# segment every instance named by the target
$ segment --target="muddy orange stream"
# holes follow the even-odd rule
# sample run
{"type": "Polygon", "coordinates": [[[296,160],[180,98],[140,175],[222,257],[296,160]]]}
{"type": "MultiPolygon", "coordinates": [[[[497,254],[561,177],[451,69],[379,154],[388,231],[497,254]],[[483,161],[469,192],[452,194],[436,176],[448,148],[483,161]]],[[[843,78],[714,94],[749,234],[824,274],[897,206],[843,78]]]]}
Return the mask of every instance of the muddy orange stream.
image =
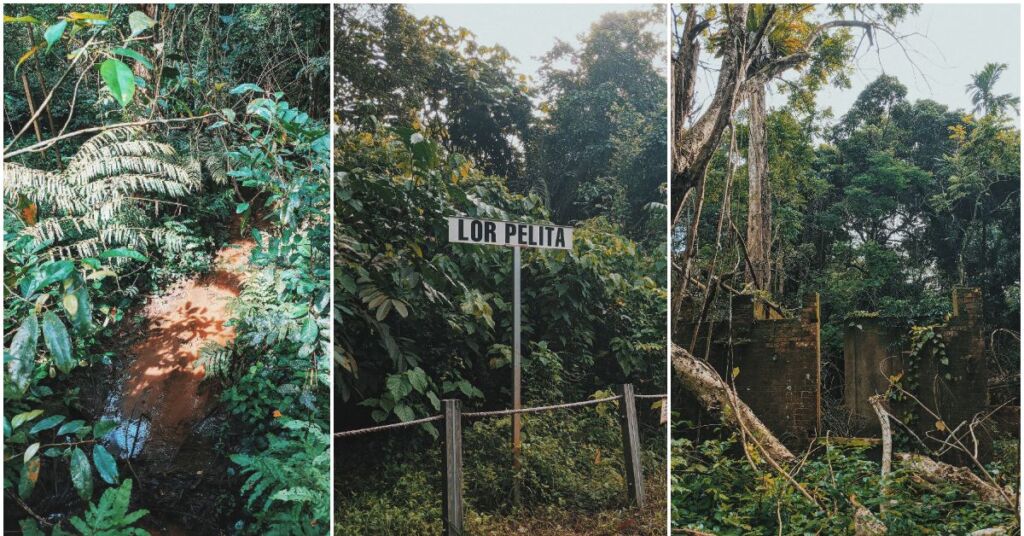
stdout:
{"type": "Polygon", "coordinates": [[[244,269],[254,243],[248,240],[238,240],[221,248],[217,253],[212,273],[199,278],[185,281],[171,288],[166,295],[152,298],[142,311],[149,327],[143,339],[132,346],[133,361],[129,367],[121,394],[120,413],[126,419],[147,423],[146,437],[140,447],[146,458],[172,456],[188,434],[192,425],[206,416],[212,405],[209,388],[200,385],[204,375],[204,368],[193,366],[201,346],[211,341],[222,345],[234,339],[234,329],[224,324],[231,317],[228,306],[230,299],[238,296],[245,276],[244,269]]]}

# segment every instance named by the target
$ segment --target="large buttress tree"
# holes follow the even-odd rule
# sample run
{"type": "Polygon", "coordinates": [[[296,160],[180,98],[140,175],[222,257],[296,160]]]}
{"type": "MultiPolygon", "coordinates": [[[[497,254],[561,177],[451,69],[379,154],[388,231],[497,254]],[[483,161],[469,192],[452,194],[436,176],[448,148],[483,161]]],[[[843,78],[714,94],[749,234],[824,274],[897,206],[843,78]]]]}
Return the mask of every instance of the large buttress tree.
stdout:
{"type": "MultiPolygon", "coordinates": [[[[880,35],[903,46],[894,26],[918,8],[906,5],[844,5],[840,6],[723,4],[719,6],[689,5],[674,9],[672,129],[673,148],[671,201],[673,236],[682,239],[673,252],[674,281],[672,302],[675,333],[695,270],[693,261],[699,247],[697,230],[704,202],[706,177],[713,158],[728,137],[724,135],[746,103],[749,133],[746,156],[749,204],[746,238],[741,241],[748,287],[767,290],[771,281],[771,192],[768,183],[765,119],[765,92],[773,81],[783,80],[796,101],[813,102],[813,94],[825,84],[848,85],[846,75],[850,60],[866,47],[877,46],[880,35]],[[697,99],[698,88],[713,85],[701,83],[702,77],[717,76],[710,94],[697,99]],[[717,71],[707,66],[717,64],[717,71]]],[[[710,382],[689,378],[693,370],[706,370],[691,361],[699,359],[688,352],[672,352],[676,372],[688,388],[710,391],[730,389],[724,381],[710,382]]],[[[720,282],[712,272],[703,288],[711,296],[720,282]]],[[[711,393],[694,392],[698,400],[723,399],[711,393]]],[[[735,166],[735,142],[731,142],[729,160],[735,166]]]]}

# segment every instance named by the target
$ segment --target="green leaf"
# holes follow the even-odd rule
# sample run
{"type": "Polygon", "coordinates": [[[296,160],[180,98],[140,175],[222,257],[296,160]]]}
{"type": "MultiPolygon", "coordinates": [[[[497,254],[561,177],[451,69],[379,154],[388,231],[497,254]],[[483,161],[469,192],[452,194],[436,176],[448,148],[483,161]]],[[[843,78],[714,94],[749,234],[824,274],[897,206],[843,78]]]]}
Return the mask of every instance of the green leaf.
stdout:
{"type": "MultiPolygon", "coordinates": [[[[19,520],[19,527],[22,531],[23,536],[46,536],[46,533],[41,530],[36,520],[31,518],[26,519],[19,520]]],[[[57,530],[59,526],[55,528],[52,536],[60,536],[57,530]]]]}
{"type": "Polygon", "coordinates": [[[18,489],[18,494],[24,499],[28,499],[32,492],[39,477],[40,467],[40,458],[36,456],[24,463],[19,480],[18,489]]]}
{"type": "Polygon", "coordinates": [[[72,324],[77,332],[86,333],[92,329],[92,321],[91,317],[92,307],[88,291],[80,275],[75,274],[75,290],[70,294],[74,295],[77,301],[77,309],[72,315],[69,310],[72,324]]]}
{"type": "Polygon", "coordinates": [[[43,409],[36,409],[16,415],[17,416],[13,417],[11,425],[12,429],[16,429],[22,424],[36,418],[43,413],[43,409]]]}
{"type": "Polygon", "coordinates": [[[35,366],[35,358],[38,342],[38,321],[35,314],[31,313],[21,324],[12,341],[9,351],[11,359],[7,364],[7,375],[20,394],[24,394],[30,385],[35,366]]]}
{"type": "Polygon", "coordinates": [[[63,20],[49,27],[44,34],[44,38],[47,43],[47,47],[46,52],[49,52],[50,48],[62,37],[68,24],[68,20],[63,20]]]}
{"type": "Polygon", "coordinates": [[[421,368],[417,367],[417,368],[407,371],[410,383],[415,390],[420,393],[424,393],[428,385],[428,379],[425,372],[421,368]]]}
{"type": "Polygon", "coordinates": [[[306,344],[312,344],[316,339],[319,333],[319,330],[316,322],[313,316],[307,316],[306,320],[303,326],[301,337],[302,342],[306,344]]]}
{"type": "Polygon", "coordinates": [[[27,298],[39,290],[55,282],[63,280],[69,276],[74,272],[74,263],[69,260],[63,260],[61,261],[49,261],[33,269],[29,274],[21,280],[20,285],[23,296],[27,298]]]}
{"type": "Polygon", "coordinates": [[[148,261],[148,257],[141,253],[130,248],[122,247],[107,250],[101,253],[99,257],[104,259],[108,258],[125,257],[133,259],[142,262],[148,261]]]}
{"type": "Polygon", "coordinates": [[[235,87],[228,92],[233,95],[237,95],[252,91],[253,92],[258,92],[262,93],[264,91],[258,85],[251,83],[244,83],[235,87]]]}
{"type": "Polygon", "coordinates": [[[66,417],[62,415],[54,415],[42,420],[38,422],[30,429],[29,433],[33,434],[53,428],[65,420],[66,417]]]}
{"type": "Polygon", "coordinates": [[[136,36],[149,29],[155,26],[156,22],[144,13],[140,11],[135,11],[130,14],[128,19],[132,37],[136,36]]]}
{"type": "Polygon", "coordinates": [[[100,73],[115,99],[124,107],[132,100],[135,90],[135,81],[134,74],[128,66],[119,60],[111,58],[103,62],[100,67],[100,73]]]}
{"type": "Polygon", "coordinates": [[[140,63],[148,69],[153,69],[153,64],[139,52],[125,48],[116,48],[110,51],[112,54],[133,59],[140,63]]]}
{"type": "Polygon", "coordinates": [[[118,469],[116,461],[103,445],[97,443],[93,450],[93,461],[100,476],[103,480],[109,484],[116,484],[118,480],[118,469]]]}
{"type": "Polygon", "coordinates": [[[92,468],[87,456],[80,448],[75,447],[71,455],[70,472],[72,484],[83,500],[88,501],[91,499],[93,489],[92,468]]]}
{"type": "Polygon", "coordinates": [[[73,434],[85,426],[85,420],[74,420],[66,423],[61,426],[58,430],[57,435],[68,435],[73,434]]]}
{"type": "Polygon", "coordinates": [[[244,202],[236,205],[236,214],[240,214],[248,210],[249,206],[250,206],[248,202],[244,202]]]}
{"type": "Polygon", "coordinates": [[[301,317],[308,314],[309,308],[307,304],[300,304],[295,306],[287,313],[288,317],[293,319],[301,317]]]}
{"type": "Polygon", "coordinates": [[[43,315],[42,328],[43,334],[47,346],[54,359],[56,367],[63,373],[68,373],[75,367],[76,363],[72,356],[71,347],[71,342],[67,330],[64,324],[53,311],[49,311],[43,315]]]}
{"type": "Polygon", "coordinates": [[[435,410],[440,410],[441,404],[439,399],[436,394],[432,391],[428,391],[427,396],[435,410]]]}
{"type": "Polygon", "coordinates": [[[103,419],[96,423],[93,428],[93,437],[99,440],[117,427],[117,422],[113,420],[103,419]]]}
{"type": "Polygon", "coordinates": [[[412,409],[405,405],[399,405],[394,408],[394,413],[402,422],[406,422],[414,419],[415,415],[412,409]]]}
{"type": "Polygon", "coordinates": [[[221,110],[221,114],[226,118],[228,122],[234,122],[236,118],[236,112],[230,108],[226,108],[221,110]]]}

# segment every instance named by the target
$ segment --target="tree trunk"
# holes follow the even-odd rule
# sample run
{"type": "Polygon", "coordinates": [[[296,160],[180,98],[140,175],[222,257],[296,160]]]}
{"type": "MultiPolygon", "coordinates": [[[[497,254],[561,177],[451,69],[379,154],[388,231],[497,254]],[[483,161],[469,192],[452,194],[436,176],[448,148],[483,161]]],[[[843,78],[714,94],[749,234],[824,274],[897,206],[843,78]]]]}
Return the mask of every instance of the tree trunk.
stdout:
{"type": "Polygon", "coordinates": [[[749,137],[747,160],[748,172],[748,210],[746,244],[747,252],[751,262],[746,271],[746,279],[758,289],[769,290],[771,282],[771,199],[767,168],[767,147],[765,117],[765,85],[759,85],[748,95],[749,137]]]}
{"type": "MultiPolygon", "coordinates": [[[[705,170],[710,162],[735,109],[737,98],[747,64],[746,52],[744,47],[748,6],[744,4],[727,4],[728,29],[724,37],[728,44],[722,47],[722,57],[720,73],[714,95],[706,110],[689,129],[680,124],[674,125],[673,162],[673,183],[671,205],[673,212],[677,213],[687,191],[697,187],[698,183],[703,180],[705,170]]],[[[676,102],[684,102],[685,95],[676,95],[676,102]]],[[[675,91],[684,91],[684,87],[677,87],[675,91]]],[[[684,56],[681,50],[679,57],[684,56]]],[[[684,50],[687,45],[684,40],[684,50]]]]}
{"type": "MultiPolygon", "coordinates": [[[[133,72],[135,76],[140,78],[145,81],[147,89],[151,89],[150,86],[152,78],[152,74],[149,69],[142,65],[141,62],[135,61],[133,67],[133,72]]],[[[155,21],[156,19],[159,6],[156,4],[139,4],[137,9],[155,21]]],[[[140,50],[135,50],[144,56],[146,55],[140,50]]]]}
{"type": "Polygon", "coordinates": [[[896,453],[895,458],[905,465],[914,473],[934,484],[947,484],[951,483],[975,492],[981,500],[996,505],[1011,509],[1017,509],[1017,496],[985,481],[965,467],[958,467],[934,460],[918,454],[906,453],[896,453]]]}
{"type": "Polygon", "coordinates": [[[725,425],[744,429],[761,445],[771,458],[778,462],[790,462],[795,460],[794,455],[774,436],[745,403],[741,401],[732,389],[710,364],[695,357],[685,349],[673,343],[672,348],[672,362],[676,375],[684,389],[695,397],[703,409],[718,417],[725,425]]]}

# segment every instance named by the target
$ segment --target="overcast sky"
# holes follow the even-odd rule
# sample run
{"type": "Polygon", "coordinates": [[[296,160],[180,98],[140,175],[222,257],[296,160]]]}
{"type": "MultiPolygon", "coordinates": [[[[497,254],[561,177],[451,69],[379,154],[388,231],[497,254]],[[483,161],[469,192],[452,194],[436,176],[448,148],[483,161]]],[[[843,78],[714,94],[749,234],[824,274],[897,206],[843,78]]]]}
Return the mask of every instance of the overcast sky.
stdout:
{"type": "MultiPolygon", "coordinates": [[[[837,117],[845,113],[863,88],[883,72],[896,76],[907,86],[910,100],[929,98],[954,108],[970,109],[970,101],[964,89],[972,74],[988,62],[1008,63],[1008,67],[997,87],[998,92],[1020,95],[1020,6],[1008,4],[969,5],[965,4],[929,4],[900,25],[901,32],[921,34],[908,37],[906,41],[914,63],[908,60],[902,49],[886,38],[881,39],[882,47],[860,55],[851,78],[853,87],[849,89],[826,89],[818,97],[819,106],[830,106],[837,117]]],[[[414,4],[407,7],[416,16],[439,15],[453,25],[465,27],[477,35],[477,40],[484,45],[501,44],[519,60],[519,70],[535,78],[540,65],[536,58],[547,52],[558,38],[572,42],[605,12],[650,8],[650,4],[565,4],[561,5],[509,4],[414,4]]],[[[702,93],[713,88],[715,73],[706,73],[702,93]]],[[[775,95],[768,101],[773,105],[784,105],[784,97],[775,95]]]]}
{"type": "MultiPolygon", "coordinates": [[[[574,45],[578,43],[577,37],[586,32],[604,13],[651,9],[652,4],[561,4],[557,5],[517,4],[408,4],[407,10],[418,17],[431,16],[441,16],[452,26],[465,28],[476,34],[478,43],[485,45],[500,44],[519,60],[518,71],[537,79],[537,73],[541,65],[537,58],[550,51],[558,38],[574,45]]],[[[664,22],[654,30],[663,32],[664,22]]]]}
{"type": "MultiPolygon", "coordinates": [[[[895,76],[908,88],[908,100],[928,98],[951,107],[969,110],[972,106],[964,87],[970,82],[970,75],[979,71],[988,62],[1007,63],[1008,67],[996,87],[997,93],[1020,95],[1020,26],[1020,5],[924,4],[920,12],[900,24],[899,28],[903,34],[920,33],[905,39],[913,64],[906,56],[903,50],[886,37],[881,40],[881,49],[862,54],[855,67],[851,80],[853,87],[849,89],[827,89],[819,95],[818,104],[830,106],[837,117],[846,112],[864,87],[883,73],[895,76]]],[[[777,104],[785,98],[777,96],[772,101],[777,104]]]]}

